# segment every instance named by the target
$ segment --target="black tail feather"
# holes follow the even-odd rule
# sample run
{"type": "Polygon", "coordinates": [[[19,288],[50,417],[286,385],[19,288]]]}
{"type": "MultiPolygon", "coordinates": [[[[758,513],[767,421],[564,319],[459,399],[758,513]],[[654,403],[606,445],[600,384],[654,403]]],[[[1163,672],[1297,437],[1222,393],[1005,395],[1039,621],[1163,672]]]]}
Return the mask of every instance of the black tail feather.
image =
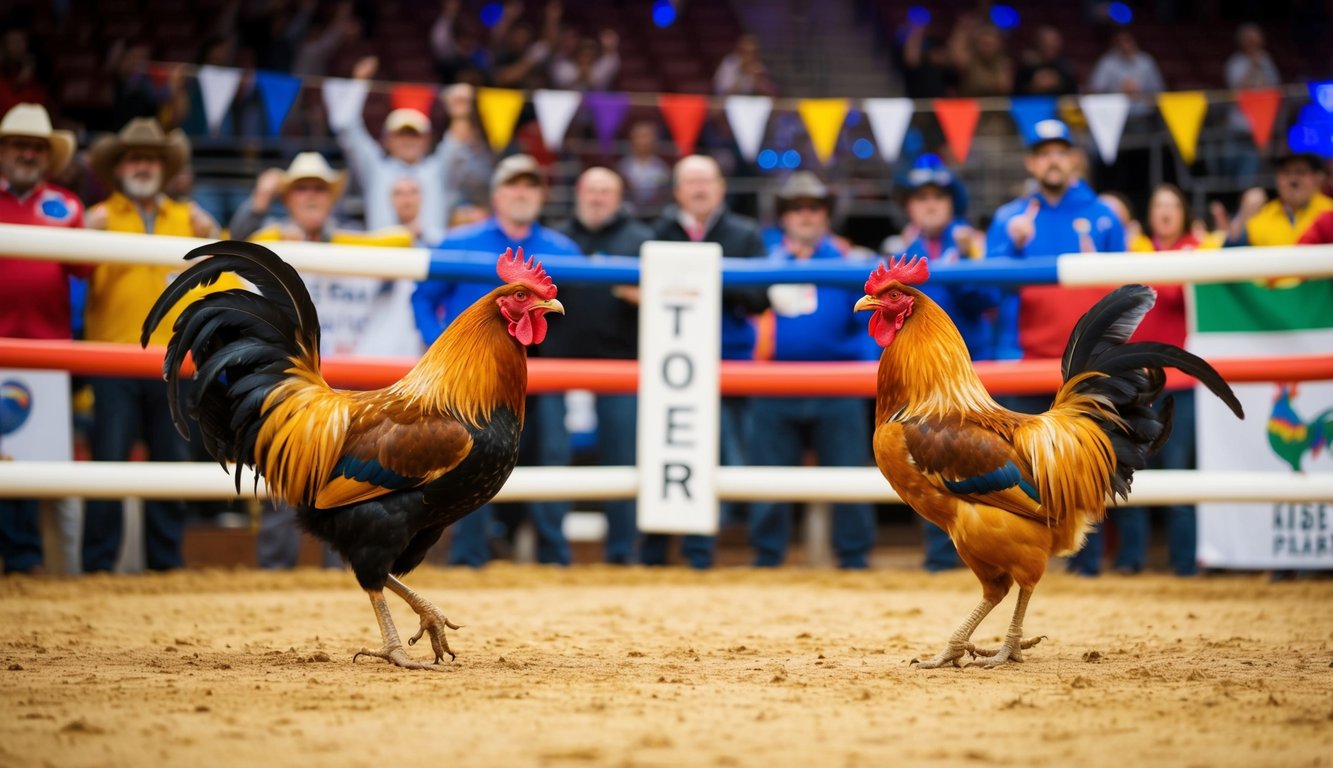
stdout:
{"type": "MultiPolygon", "coordinates": [[[[229,271],[254,285],[259,292],[235,289],[211,293],[184,307],[174,326],[164,359],[164,376],[168,383],[169,408],[178,430],[188,437],[187,416],[199,423],[206,451],[224,466],[229,462],[254,466],[254,445],[263,422],[263,404],[272,388],[285,379],[295,359],[318,365],[319,324],[313,303],[299,274],[269,249],[250,243],[229,240],[197,248],[186,255],[187,261],[208,255],[185,271],[163,292],[145,320],[141,338],[143,346],[170,310],[195,287],[212,285],[229,271]],[[180,369],[188,351],[196,367],[195,384],[183,414],[180,399],[180,369]]],[[[235,473],[239,493],[240,472],[235,473]]]]}
{"type": "Polygon", "coordinates": [[[1166,383],[1165,368],[1175,368],[1197,379],[1225,403],[1237,416],[1244,419],[1243,408],[1232,390],[1215,369],[1204,360],[1176,346],[1158,342],[1127,342],[1155,300],[1155,292],[1144,286],[1124,286],[1103,297],[1076,325],[1061,362],[1065,382],[1088,373],[1102,374],[1082,378],[1073,388],[1074,393],[1094,395],[1114,411],[1115,418],[1092,414],[1109,438],[1116,457],[1116,470],[1112,480],[1112,493],[1123,498],[1129,493],[1133,472],[1146,466],[1148,457],[1162,447],[1171,434],[1175,400],[1167,395],[1154,410],[1166,383]]]}

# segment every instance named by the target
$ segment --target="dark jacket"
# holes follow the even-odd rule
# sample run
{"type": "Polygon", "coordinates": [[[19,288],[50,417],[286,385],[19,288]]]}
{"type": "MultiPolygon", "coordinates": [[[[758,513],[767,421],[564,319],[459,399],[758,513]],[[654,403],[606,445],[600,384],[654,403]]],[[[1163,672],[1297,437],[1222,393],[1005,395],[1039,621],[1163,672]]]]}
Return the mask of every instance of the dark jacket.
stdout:
{"type": "MultiPolygon", "coordinates": [[[[550,317],[548,336],[542,345],[543,356],[564,358],[635,359],[638,355],[638,306],[622,300],[612,294],[612,286],[604,284],[561,283],[559,289],[561,302],[572,309],[568,315],[550,317]]],[[[558,229],[576,243],[585,255],[639,256],[642,244],[652,238],[652,230],[646,225],[626,215],[622,209],[603,227],[595,231],[587,229],[576,218],[558,229]]]]}
{"type": "MultiPolygon", "coordinates": [[[[765,287],[749,288],[724,288],[722,295],[722,359],[752,359],[756,338],[755,329],[749,317],[763,312],[770,307],[765,287]]],[[[719,243],[725,258],[758,258],[767,256],[768,251],[765,246],[757,223],[750,218],[724,210],[705,234],[703,241],[719,243]]],[[[679,210],[675,205],[667,207],[654,228],[654,239],[673,242],[688,242],[690,238],[679,222],[679,210]]]]}

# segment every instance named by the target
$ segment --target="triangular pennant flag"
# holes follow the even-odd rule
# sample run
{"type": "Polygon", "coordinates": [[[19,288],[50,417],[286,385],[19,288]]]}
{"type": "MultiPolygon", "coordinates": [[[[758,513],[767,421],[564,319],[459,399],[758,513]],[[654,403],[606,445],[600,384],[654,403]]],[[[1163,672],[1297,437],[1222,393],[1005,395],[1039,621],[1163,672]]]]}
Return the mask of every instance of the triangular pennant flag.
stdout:
{"type": "Polygon", "coordinates": [[[887,163],[895,163],[899,157],[902,145],[913,111],[912,99],[902,98],[873,98],[863,100],[862,104],[863,110],[867,117],[881,156],[887,163]]]}
{"type": "Polygon", "coordinates": [[[260,95],[267,121],[267,129],[270,136],[277,136],[301,88],[301,78],[283,73],[260,70],[255,73],[256,86],[260,95]]]}
{"type": "Polygon", "coordinates": [[[692,154],[708,110],[708,102],[707,97],[700,95],[672,94],[659,94],[658,104],[681,157],[692,154]]]}
{"type": "Polygon", "coordinates": [[[744,158],[752,163],[759,153],[772,107],[772,98],[764,96],[734,95],[726,99],[724,110],[736,142],[744,158]]]}
{"type": "Polygon", "coordinates": [[[1188,165],[1194,162],[1200,128],[1207,110],[1207,98],[1202,91],[1187,91],[1189,92],[1160,93],[1157,99],[1159,108],[1184,162],[1188,165]]]}
{"type": "Polygon", "coordinates": [[[435,85],[402,83],[393,85],[390,91],[390,103],[392,109],[413,109],[425,115],[429,118],[436,98],[436,89],[435,85]]]}
{"type": "Polygon", "coordinates": [[[533,92],[533,102],[539,129],[546,148],[553,152],[558,151],[562,144],[568,127],[577,111],[582,99],[582,93],[575,91],[538,89],[533,92]]]}
{"type": "Polygon", "coordinates": [[[1274,88],[1243,89],[1236,93],[1237,104],[1250,125],[1254,142],[1261,152],[1266,149],[1272,134],[1272,130],[1282,97],[1280,89],[1274,88]]]}
{"type": "Polygon", "coordinates": [[[585,95],[584,102],[592,114],[595,130],[603,152],[609,155],[612,151],[614,139],[627,114],[629,107],[628,97],[625,93],[603,92],[590,92],[585,95]]]}
{"type": "Polygon", "coordinates": [[[515,125],[523,106],[524,96],[522,91],[484,87],[477,89],[477,110],[493,151],[499,153],[507,147],[513,135],[515,125]]]}
{"type": "Polygon", "coordinates": [[[1057,118],[1057,99],[1053,96],[1026,96],[1011,98],[1010,111],[1021,136],[1026,146],[1031,146],[1037,139],[1034,128],[1037,123],[1047,119],[1057,118]]]}
{"type": "Polygon", "coordinates": [[[934,99],[933,106],[939,123],[951,151],[960,165],[966,161],[979,117],[979,103],[973,99],[934,99]]]}
{"type": "Polygon", "coordinates": [[[242,72],[237,68],[203,65],[198,69],[197,78],[201,93],[205,116],[210,132],[216,133],[230,108],[240,83],[242,72]]]}
{"type": "Polygon", "coordinates": [[[1130,104],[1128,96],[1122,93],[1085,95],[1079,97],[1079,106],[1085,118],[1102,162],[1107,165],[1115,164],[1118,153],[1118,147],[1127,118],[1130,104]]]}
{"type": "Polygon", "coordinates": [[[329,126],[337,132],[355,120],[360,120],[368,92],[368,81],[359,79],[325,78],[322,93],[329,126]]]}
{"type": "Polygon", "coordinates": [[[850,106],[848,99],[803,99],[798,101],[797,109],[805,125],[816,154],[822,163],[826,164],[833,154],[844,121],[850,106]]]}

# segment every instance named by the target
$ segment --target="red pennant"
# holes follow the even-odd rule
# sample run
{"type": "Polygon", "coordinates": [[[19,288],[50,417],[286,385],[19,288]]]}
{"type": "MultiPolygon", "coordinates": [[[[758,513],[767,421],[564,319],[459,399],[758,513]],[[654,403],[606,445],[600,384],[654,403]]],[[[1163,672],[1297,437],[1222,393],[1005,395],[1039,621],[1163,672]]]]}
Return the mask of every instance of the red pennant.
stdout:
{"type": "Polygon", "coordinates": [[[934,99],[933,104],[937,119],[944,133],[949,146],[959,164],[966,161],[979,117],[979,103],[973,99],[934,99]]]}
{"type": "Polygon", "coordinates": [[[403,83],[394,85],[391,90],[390,95],[391,109],[407,108],[416,110],[430,118],[436,95],[436,88],[432,85],[403,83]]]}
{"type": "Polygon", "coordinates": [[[1278,109],[1281,102],[1281,92],[1278,88],[1240,89],[1236,94],[1237,104],[1249,122],[1252,132],[1253,140],[1260,151],[1265,150],[1269,142],[1278,109]]]}
{"type": "Polygon", "coordinates": [[[707,97],[702,95],[672,94],[660,94],[658,98],[659,108],[662,113],[680,154],[685,156],[693,153],[702,125],[707,115],[708,105],[707,97]]]}

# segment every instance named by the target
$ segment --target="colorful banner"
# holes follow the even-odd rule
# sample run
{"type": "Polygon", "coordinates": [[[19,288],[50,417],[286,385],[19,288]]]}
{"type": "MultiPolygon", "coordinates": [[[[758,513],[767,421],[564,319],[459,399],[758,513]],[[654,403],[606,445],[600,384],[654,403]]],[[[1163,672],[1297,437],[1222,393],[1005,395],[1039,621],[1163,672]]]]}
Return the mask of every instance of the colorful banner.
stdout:
{"type": "Polygon", "coordinates": [[[216,134],[228,112],[238,90],[242,74],[240,70],[235,68],[204,65],[199,68],[197,75],[206,121],[210,132],[216,134]]]}
{"type": "Polygon", "coordinates": [[[797,101],[797,110],[804,123],[817,156],[821,163],[826,164],[831,158],[845,119],[850,107],[849,99],[802,99],[797,101]]]}
{"type": "Polygon", "coordinates": [[[1239,90],[1236,94],[1237,104],[1250,126],[1256,147],[1262,152],[1267,149],[1275,120],[1282,99],[1280,90],[1275,88],[1239,90]]]}
{"type": "Polygon", "coordinates": [[[524,103],[524,95],[522,91],[508,89],[488,88],[477,88],[477,111],[493,151],[498,154],[508,146],[513,136],[514,129],[524,103]]]}
{"type": "Polygon", "coordinates": [[[1025,146],[1031,146],[1037,139],[1034,127],[1039,121],[1057,118],[1058,103],[1056,97],[1050,96],[1024,96],[1011,98],[1010,112],[1020,135],[1024,142],[1025,146]]]}
{"type": "Polygon", "coordinates": [[[368,93],[368,81],[358,79],[326,78],[323,85],[322,94],[329,125],[336,133],[356,120],[363,120],[362,113],[368,93]]]}
{"type": "MultiPolygon", "coordinates": [[[[1250,383],[1233,386],[1247,416],[1240,421],[1218,400],[1200,387],[1196,400],[1198,469],[1216,472],[1333,473],[1333,381],[1290,383],[1250,383]]],[[[1268,288],[1252,282],[1193,286],[1193,315],[1187,347],[1200,356],[1255,357],[1325,354],[1333,347],[1333,280],[1308,280],[1286,288],[1268,288]]],[[[1333,569],[1333,500],[1311,503],[1210,503],[1198,505],[1199,560],[1205,567],[1253,569],[1333,569]]]]}
{"type": "Polygon", "coordinates": [[[629,106],[628,96],[624,93],[606,92],[590,92],[585,95],[584,100],[593,118],[594,128],[603,152],[608,155],[612,153],[615,137],[628,112],[629,106]]]}
{"type": "Polygon", "coordinates": [[[1161,93],[1157,98],[1159,108],[1184,162],[1188,165],[1194,162],[1200,129],[1208,106],[1205,94],[1200,91],[1161,93]]]}
{"type": "Polygon", "coordinates": [[[543,142],[547,149],[553,152],[558,151],[563,143],[566,132],[581,103],[582,93],[574,91],[539,89],[533,92],[533,104],[543,142]]]}
{"type": "Polygon", "coordinates": [[[277,136],[301,89],[301,78],[283,73],[260,70],[256,72],[256,86],[260,95],[266,118],[267,129],[270,136],[277,136]]]}
{"type": "Polygon", "coordinates": [[[736,142],[744,158],[753,163],[760,150],[772,108],[772,98],[763,96],[735,95],[727,97],[724,108],[726,116],[736,142]]]}
{"type": "Polygon", "coordinates": [[[980,112],[978,101],[971,99],[934,99],[933,104],[937,118],[949,146],[958,164],[964,163],[968,156],[980,112]]]}
{"type": "Polygon", "coordinates": [[[66,372],[15,369],[2,369],[0,373],[0,460],[67,461],[72,460],[72,443],[70,375],[66,372]]]}
{"type": "Polygon", "coordinates": [[[897,162],[908,126],[913,113],[913,103],[911,99],[903,98],[872,98],[862,100],[862,108],[868,120],[881,156],[887,163],[892,164],[897,162]]]}
{"type": "Polygon", "coordinates": [[[1099,154],[1104,164],[1111,165],[1115,163],[1118,153],[1118,147],[1127,119],[1130,103],[1127,95],[1117,93],[1085,95],[1079,97],[1079,106],[1087,122],[1099,154]]]}
{"type": "Polygon", "coordinates": [[[661,94],[658,98],[658,105],[678,150],[681,156],[693,154],[698,137],[708,111],[708,98],[701,95],[677,94],[661,94]]]}
{"type": "Polygon", "coordinates": [[[436,99],[437,90],[434,85],[412,84],[395,84],[390,91],[390,101],[392,109],[413,109],[425,115],[429,118],[432,113],[433,106],[436,99]]]}

